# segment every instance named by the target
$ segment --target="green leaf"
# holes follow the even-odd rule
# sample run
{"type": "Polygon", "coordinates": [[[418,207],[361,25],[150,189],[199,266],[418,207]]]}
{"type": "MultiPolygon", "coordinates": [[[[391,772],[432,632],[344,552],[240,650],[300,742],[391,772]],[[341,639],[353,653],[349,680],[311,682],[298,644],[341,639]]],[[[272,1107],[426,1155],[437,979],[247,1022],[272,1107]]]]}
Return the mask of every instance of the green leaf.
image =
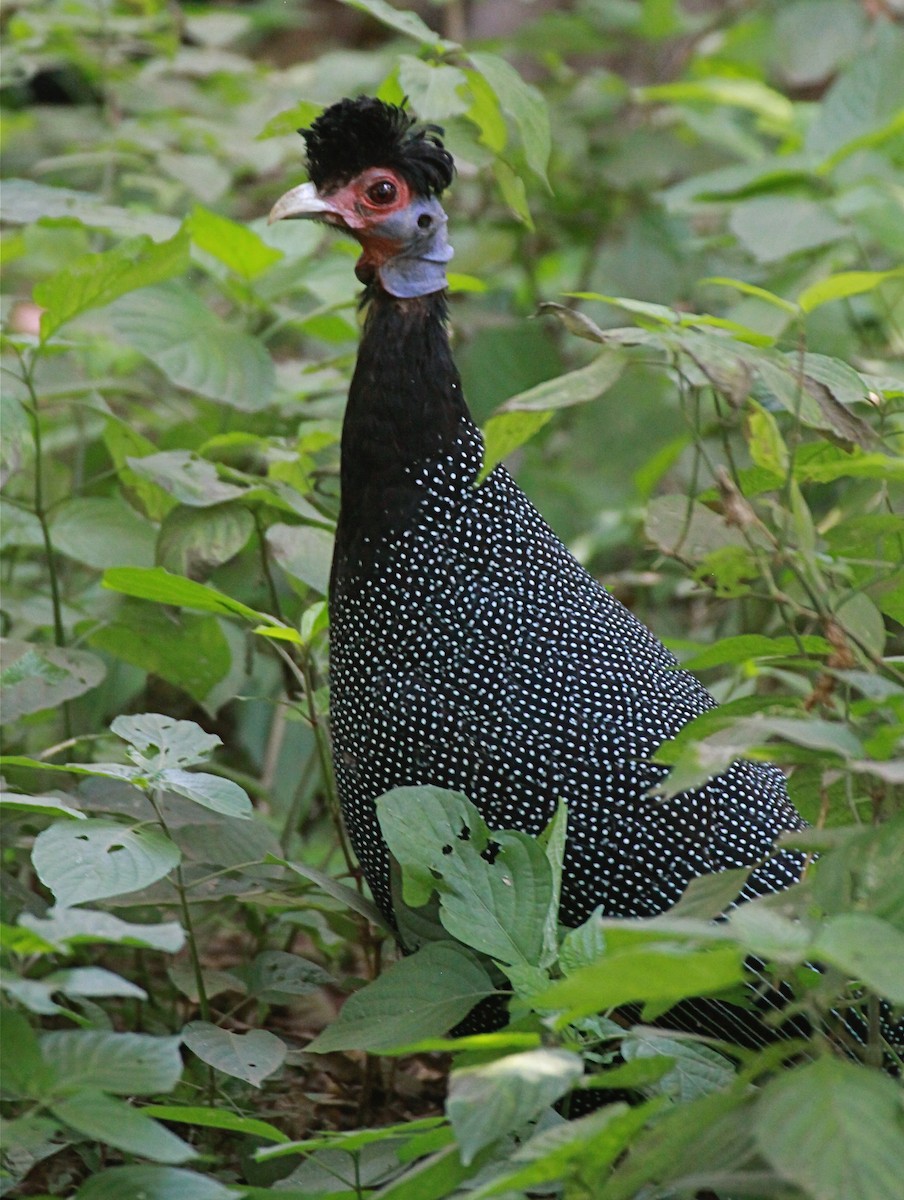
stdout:
{"type": "MultiPolygon", "coordinates": [[[[847,227],[834,217],[828,205],[814,200],[785,194],[776,196],[758,196],[741,202],[732,208],[730,220],[730,228],[744,248],[760,263],[780,263],[796,253],[841,241],[848,236],[847,227]]],[[[797,304],[801,306],[801,296],[797,304]]]]}
{"type": "Polygon", "coordinates": [[[160,608],[142,602],[125,602],[115,610],[115,616],[88,636],[90,645],[181,688],[201,705],[211,691],[227,674],[232,664],[230,645],[216,617],[183,612],[177,618],[160,608]]]}
{"type": "Polygon", "coordinates": [[[536,175],[548,186],[547,171],[552,142],[549,115],[545,99],[537,88],[525,82],[518,73],[505,59],[493,54],[472,52],[468,55],[471,63],[482,76],[495,94],[503,111],[513,119],[518,129],[527,162],[536,175]]]}
{"type": "Polygon", "coordinates": [[[672,1065],[655,1083],[655,1092],[668,1095],[682,1103],[687,1103],[703,1095],[724,1090],[734,1079],[736,1071],[729,1060],[707,1046],[662,1035],[657,1032],[647,1034],[635,1031],[622,1041],[621,1053],[627,1063],[655,1063],[663,1058],[672,1065]]]}
{"type": "Polygon", "coordinates": [[[435,53],[444,53],[458,49],[458,44],[442,38],[431,29],[413,12],[394,8],[385,0],[340,0],[345,4],[368,14],[384,25],[418,42],[435,53]]]}
{"type": "Polygon", "coordinates": [[[363,896],[356,890],[313,867],[301,863],[291,862],[268,853],[264,861],[280,865],[312,883],[325,894],[330,896],[345,907],[363,916],[373,924],[391,936],[395,933],[375,904],[363,896]]]}
{"type": "Polygon", "coordinates": [[[241,277],[249,281],[256,279],[284,257],[281,251],[267,244],[251,229],[200,206],[195,206],[187,224],[193,242],[198,248],[211,255],[241,277]]]}
{"type": "Polygon", "coordinates": [[[107,1092],[123,1095],[152,1094],[174,1090],[181,1076],[182,1068],[178,1037],[159,1037],[143,1034],[110,1032],[103,1030],[61,1030],[43,1034],[40,1040],[41,1055],[52,1070],[56,1083],[68,1090],[79,1089],[87,1078],[93,1086],[107,1092]]]}
{"type": "MultiPolygon", "coordinates": [[[[144,1200],[240,1200],[241,1194],[211,1177],[175,1167],[141,1165],[112,1167],[94,1174],[79,1188],[74,1200],[123,1200],[127,1197],[144,1200]]],[[[149,1108],[142,1111],[148,1114],[149,1108]]]]}
{"type": "Polygon", "coordinates": [[[97,687],[105,677],[106,667],[96,655],[84,651],[0,638],[4,666],[0,674],[0,686],[4,721],[9,722],[31,713],[57,707],[97,687]]]}
{"type": "Polygon", "coordinates": [[[798,1184],[807,1195],[819,1200],[899,1200],[904,1146],[899,1092],[892,1080],[877,1072],[841,1059],[825,1057],[773,1079],[762,1091],[756,1106],[754,1130],[760,1152],[786,1180],[798,1184]]]}
{"type": "Polygon", "coordinates": [[[851,977],[860,980],[873,991],[897,1005],[904,1005],[904,933],[877,916],[861,912],[849,912],[830,917],[819,931],[812,948],[814,957],[837,967],[851,977]]]}
{"type": "Polygon", "coordinates": [[[44,1058],[35,1031],[22,1013],[3,1006],[0,1024],[0,1046],[2,1050],[4,1077],[4,1089],[13,1097],[36,1099],[48,1094],[54,1080],[54,1072],[44,1058]]]}
{"type": "Polygon", "coordinates": [[[496,990],[487,972],[468,950],[454,943],[436,942],[397,962],[371,983],[348,998],[337,1019],[305,1047],[308,1052],[325,1053],[335,1050],[360,1049],[377,1052],[444,1034],[467,1015],[478,1002],[496,990]]]}
{"type": "Polygon", "coordinates": [[[54,1115],[87,1137],[118,1149],[163,1163],[180,1163],[197,1156],[191,1147],[160,1124],[133,1107],[113,1097],[92,1089],[84,1089],[50,1106],[54,1115]]]}
{"type": "Polygon", "coordinates": [[[208,734],[193,721],[184,721],[156,713],[121,715],[110,724],[111,731],[128,743],[137,753],[130,753],[130,757],[142,767],[153,773],[166,768],[191,766],[206,761],[222,741],[218,735],[208,734]]]}
{"type": "Polygon", "coordinates": [[[176,954],[185,943],[185,932],[178,923],[142,924],[127,922],[110,914],[86,909],[52,908],[44,918],[26,912],[21,914],[19,923],[63,951],[74,945],[103,943],[146,948],[176,954]]]}
{"type": "Polygon", "coordinates": [[[904,267],[883,271],[849,271],[839,273],[818,281],[804,289],[797,298],[797,303],[804,312],[808,313],[831,301],[870,292],[889,279],[904,277],[904,267]]]}
{"type": "Polygon", "coordinates": [[[790,130],[794,121],[794,106],[788,98],[756,79],[743,77],[723,77],[711,76],[699,80],[685,81],[639,88],[636,93],[642,100],[681,103],[701,103],[719,106],[730,106],[748,110],[766,119],[777,127],[790,130]]]}
{"type": "Polygon", "coordinates": [[[153,211],[141,211],[103,203],[97,194],[63,187],[53,187],[25,179],[5,179],[3,186],[3,220],[12,224],[28,224],[41,221],[66,219],[75,220],[90,228],[102,229],[122,237],[131,237],[137,234],[147,234],[157,242],[172,238],[179,232],[179,223],[175,218],[153,211]]]}
{"type": "Polygon", "coordinates": [[[424,121],[442,121],[465,113],[469,109],[470,101],[465,94],[467,87],[467,76],[459,68],[444,64],[432,64],[407,55],[401,55],[398,64],[399,84],[419,118],[424,121]]]}
{"type": "Polygon", "coordinates": [[[259,1087],[262,1081],[281,1067],[288,1049],[282,1039],[263,1029],[253,1029],[243,1034],[234,1033],[203,1021],[195,1021],[187,1025],[182,1032],[182,1041],[202,1061],[228,1075],[259,1087]]]}
{"type": "Polygon", "coordinates": [[[548,1009],[565,1009],[560,1024],[633,1001],[672,1004],[687,997],[719,993],[743,980],[742,954],[735,946],[713,946],[698,950],[676,946],[655,948],[640,946],[614,952],[554,984],[537,998],[538,1005],[548,1009]]]}
{"type": "Polygon", "coordinates": [[[207,507],[177,506],[166,514],[157,539],[157,564],[168,571],[195,579],[202,579],[241,551],[253,533],[255,526],[253,514],[241,504],[228,502],[207,507]]]}
{"type": "Polygon", "coordinates": [[[603,394],[619,380],[628,360],[620,349],[610,349],[602,352],[586,366],[546,381],[507,400],[501,407],[500,412],[542,412],[569,407],[596,399],[603,394]]]}
{"type": "Polygon", "coordinates": [[[118,568],[105,571],[103,578],[103,587],[129,595],[159,603],[191,608],[226,615],[239,616],[256,623],[274,624],[272,618],[232,598],[210,586],[173,574],[161,568],[118,568]]]}
{"type": "Polygon", "coordinates": [[[56,971],[40,980],[53,991],[59,991],[67,995],[91,997],[119,996],[147,1000],[147,994],[142,988],[112,972],[100,967],[79,967],[56,971]]]}
{"type": "Polygon", "coordinates": [[[455,1131],[464,1165],[470,1165],[478,1151],[510,1133],[516,1133],[569,1091],[583,1074],[583,1062],[580,1056],[564,1049],[542,1048],[504,1057],[483,1065],[455,1070],[450,1074],[446,1111],[455,1131]]]}
{"type": "Polygon", "coordinates": [[[499,463],[508,457],[515,450],[532,438],[552,417],[552,412],[521,412],[511,411],[498,414],[490,418],[483,427],[484,453],[483,465],[476,481],[477,485],[481,484],[499,463]]]}
{"type": "Polygon", "coordinates": [[[752,867],[728,868],[711,874],[701,875],[691,880],[678,901],[668,911],[670,917],[714,920],[725,912],[738,898],[750,874],[752,867]]]}
{"type": "Polygon", "coordinates": [[[127,461],[132,473],[149,481],[183,504],[194,507],[205,507],[218,505],[244,495],[246,489],[221,479],[215,465],[192,451],[174,450],[147,455],[140,458],[129,458],[127,461]]]}
{"type": "Polygon", "coordinates": [[[266,542],[276,561],[287,574],[324,596],[328,591],[333,553],[334,537],[325,530],[308,525],[292,525],[278,523],[270,526],[266,534],[266,542]]]}
{"type": "Polygon", "coordinates": [[[717,285],[730,287],[747,295],[752,296],[780,309],[793,317],[800,313],[797,305],[761,287],[742,280],[719,276],[705,277],[699,281],[701,285],[717,285]]]}
{"type": "Polygon", "coordinates": [[[129,425],[112,416],[108,416],[104,428],[103,440],[115,467],[125,493],[152,521],[159,522],[175,504],[175,500],[154,483],[143,478],[128,466],[128,461],[133,457],[140,458],[157,452],[157,446],[129,425]]]}
{"type": "Polygon", "coordinates": [[[166,769],[160,775],[160,785],[167,790],[187,798],[205,808],[232,818],[246,819],[251,817],[253,810],[250,799],[244,789],[231,780],[204,772],[191,772],[175,769],[166,769]]]}
{"type": "Polygon", "coordinates": [[[789,636],[769,637],[758,634],[745,634],[722,639],[711,646],[682,660],[682,668],[695,672],[730,663],[743,663],[781,658],[796,657],[802,654],[810,656],[824,656],[832,653],[832,646],[826,639],[813,635],[802,635],[799,639],[789,636]]]}
{"type": "Polygon", "coordinates": [[[268,1122],[239,1115],[222,1109],[174,1104],[153,1104],[145,1106],[142,1110],[146,1115],[159,1119],[179,1123],[184,1123],[204,1128],[215,1128],[258,1138],[275,1143],[285,1143],[289,1141],[288,1136],[268,1122]]]}
{"type": "Polygon", "coordinates": [[[258,954],[247,971],[249,993],[265,1003],[283,1003],[286,996],[307,995],[334,982],[332,976],[320,966],[296,954],[273,950],[258,954]]]}
{"type": "Polygon", "coordinates": [[[748,430],[748,444],[751,456],[755,464],[782,478],[787,474],[790,460],[789,453],[774,416],[765,409],[751,401],[749,405],[747,418],[748,430]]]}
{"type": "Polygon", "coordinates": [[[725,519],[701,503],[682,495],[666,495],[652,499],[647,508],[645,530],[648,538],[660,549],[672,556],[695,562],[724,547],[747,548],[740,529],[729,525],[725,519]]]}
{"type": "Polygon", "coordinates": [[[79,497],[64,502],[56,511],[51,527],[51,536],[55,550],[87,566],[98,569],[116,566],[151,566],[154,562],[155,528],[119,498],[79,497]]]}
{"type": "Polygon", "coordinates": [[[460,941],[504,963],[522,966],[536,966],[543,954],[547,916],[553,896],[552,872],[542,846],[535,839],[521,833],[495,832],[491,834],[476,809],[463,795],[428,786],[395,789],[376,800],[377,813],[388,847],[402,867],[404,901],[417,908],[436,889],[440,897],[440,918],[447,931],[460,941]],[[496,852],[483,856],[492,845],[496,852]]]}
{"type": "Polygon", "coordinates": [[[178,864],[180,856],[177,848],[161,830],[144,826],[130,827],[110,820],[91,819],[81,822],[60,822],[39,833],[35,841],[32,857],[38,877],[53,893],[58,904],[64,907],[104,897],[117,896],[143,889],[164,876],[178,864]]]}
{"type": "Polygon", "coordinates": [[[109,312],[110,322],[122,340],[149,359],[176,386],[244,412],[258,412],[270,404],[275,382],[273,362],[262,342],[254,336],[227,324],[182,284],[175,284],[164,287],[142,287],[141,291],[120,300],[109,312]]]}
{"type": "Polygon", "coordinates": [[[168,241],[156,244],[147,237],[131,239],[104,253],[87,255],[38,284],[34,290],[35,301],[46,310],[41,317],[41,337],[45,342],[65,323],[88,310],[106,305],[127,293],[170,278],[187,270],[189,243],[187,233],[183,230],[168,241]]]}
{"type": "Polygon", "coordinates": [[[0,795],[0,811],[9,812],[15,812],[19,811],[43,815],[82,820],[86,818],[86,814],[80,810],[72,807],[59,798],[50,795],[42,796],[24,795],[7,791],[3,791],[0,795]]]}
{"type": "Polygon", "coordinates": [[[325,1130],[321,1135],[291,1142],[286,1139],[283,1145],[263,1149],[255,1154],[255,1162],[266,1162],[293,1154],[328,1148],[339,1148],[350,1153],[391,1138],[395,1141],[398,1134],[405,1137],[435,1130],[445,1125],[443,1117],[429,1117],[376,1128],[368,1128],[345,1131],[341,1130],[325,1130]]]}
{"type": "Polygon", "coordinates": [[[296,134],[300,129],[308,128],[323,110],[323,105],[310,101],[301,101],[290,109],[284,110],[268,120],[261,131],[257,136],[257,140],[264,140],[275,137],[296,134]]]}

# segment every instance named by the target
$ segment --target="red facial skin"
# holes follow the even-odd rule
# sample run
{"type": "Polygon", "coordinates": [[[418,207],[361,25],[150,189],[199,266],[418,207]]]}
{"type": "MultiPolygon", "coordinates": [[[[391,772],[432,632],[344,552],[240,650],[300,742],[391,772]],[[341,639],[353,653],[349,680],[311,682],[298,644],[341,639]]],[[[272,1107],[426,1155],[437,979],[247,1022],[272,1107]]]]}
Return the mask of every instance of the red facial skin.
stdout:
{"type": "Polygon", "coordinates": [[[381,235],[381,225],[386,218],[406,208],[412,199],[410,187],[400,175],[388,168],[370,168],[325,198],[333,210],[322,217],[326,222],[348,232],[360,242],[364,251],[357,266],[368,271],[377,268],[401,249],[397,241],[381,235]]]}

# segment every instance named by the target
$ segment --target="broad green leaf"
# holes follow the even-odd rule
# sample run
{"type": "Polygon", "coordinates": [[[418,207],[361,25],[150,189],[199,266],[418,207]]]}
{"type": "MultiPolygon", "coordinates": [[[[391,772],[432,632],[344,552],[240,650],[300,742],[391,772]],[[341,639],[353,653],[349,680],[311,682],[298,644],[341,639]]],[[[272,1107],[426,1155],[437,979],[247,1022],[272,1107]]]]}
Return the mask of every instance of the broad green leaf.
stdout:
{"type": "Polygon", "coordinates": [[[753,462],[783,479],[787,473],[790,460],[789,453],[774,416],[761,406],[751,402],[748,409],[747,423],[748,427],[748,445],[753,462]]]}
{"type": "Polygon", "coordinates": [[[156,445],[125,422],[108,415],[104,428],[103,440],[115,467],[125,493],[152,521],[159,522],[176,503],[175,499],[157,485],[132,470],[127,463],[132,458],[139,458],[157,453],[156,445]]]}
{"type": "Polygon", "coordinates": [[[439,893],[441,923],[453,937],[501,962],[523,967],[537,965],[543,953],[547,916],[553,896],[552,870],[538,840],[521,833],[489,831],[475,807],[462,795],[431,786],[397,788],[377,800],[377,815],[389,849],[402,867],[404,902],[418,908],[435,889],[439,893]],[[483,856],[492,844],[493,852],[483,856]]]}
{"type": "Polygon", "coordinates": [[[266,1148],[255,1153],[255,1162],[265,1162],[289,1155],[320,1149],[338,1147],[350,1154],[378,1142],[400,1135],[404,1137],[437,1129],[445,1124],[443,1117],[427,1117],[407,1122],[384,1126],[379,1128],[368,1128],[345,1131],[341,1130],[325,1130],[322,1135],[291,1142],[286,1140],[284,1145],[266,1148]]]}
{"type": "Polygon", "coordinates": [[[55,1082],[62,1088],[70,1092],[79,1088],[88,1080],[92,1086],[107,1092],[122,1095],[165,1093],[175,1088],[181,1076],[182,1068],[178,1037],[162,1037],[133,1033],[114,1033],[102,1030],[62,1030],[43,1034],[40,1040],[41,1055],[53,1071],[55,1082]]]}
{"type": "Polygon", "coordinates": [[[215,465],[194,452],[185,450],[172,450],[126,460],[132,473],[149,481],[181,503],[189,506],[202,508],[221,504],[245,495],[245,488],[221,479],[215,465]]]}
{"type": "Polygon", "coordinates": [[[753,868],[743,867],[729,869],[699,876],[691,880],[678,901],[668,910],[669,916],[714,920],[726,911],[739,896],[753,868]]]}
{"type": "Polygon", "coordinates": [[[165,768],[186,767],[206,761],[222,741],[218,735],[207,733],[193,721],[180,720],[157,713],[121,715],[110,724],[111,731],[131,745],[130,757],[142,767],[155,772],[165,768]]]}
{"type": "Polygon", "coordinates": [[[160,787],[185,797],[206,808],[232,818],[250,818],[253,812],[251,802],[246,792],[236,783],[229,779],[203,772],[192,772],[176,769],[165,769],[160,776],[160,787]]]}
{"type": "Polygon", "coordinates": [[[127,1197],[144,1200],[240,1200],[242,1193],[219,1182],[210,1175],[204,1175],[175,1167],[144,1165],[110,1167],[92,1175],[78,1190],[74,1200],[123,1200],[127,1197]]]}
{"type": "Polygon", "coordinates": [[[759,634],[745,634],[721,639],[713,645],[682,660],[681,666],[685,669],[696,672],[729,663],[744,663],[754,660],[760,661],[781,658],[796,657],[802,654],[809,656],[824,656],[832,653],[832,647],[826,639],[813,635],[802,635],[799,639],[789,636],[769,637],[759,634]]]}
{"type": "Polygon", "coordinates": [[[188,221],[188,230],[195,245],[221,262],[232,271],[248,281],[255,279],[284,257],[282,252],[267,244],[251,229],[200,206],[196,206],[188,221]]]}
{"type": "Polygon", "coordinates": [[[325,597],[328,591],[334,543],[333,536],[325,530],[308,525],[293,525],[279,523],[269,526],[266,535],[267,545],[279,566],[289,575],[325,597]]]}
{"type": "Polygon", "coordinates": [[[265,614],[253,609],[210,586],[171,573],[161,568],[119,568],[107,570],[103,575],[103,587],[142,599],[226,615],[239,616],[256,623],[272,624],[273,620],[265,614]]]}
{"type": "Polygon", "coordinates": [[[729,525],[725,518],[699,502],[682,495],[665,495],[652,499],[647,508],[645,530],[648,538],[660,549],[670,555],[694,562],[724,547],[746,548],[744,537],[737,527],[729,525]]]}
{"type": "Polygon", "coordinates": [[[416,13],[395,8],[385,0],[340,0],[345,4],[368,14],[384,25],[408,37],[412,38],[435,53],[444,53],[458,49],[457,44],[442,38],[426,25],[416,13]]]}
{"type": "Polygon", "coordinates": [[[538,89],[524,81],[515,69],[504,59],[495,54],[470,52],[469,57],[473,66],[484,78],[495,94],[503,111],[513,119],[518,129],[527,162],[535,174],[548,186],[547,171],[552,142],[549,116],[546,101],[538,89]]]}
{"type": "Polygon", "coordinates": [[[671,1004],[688,997],[718,993],[742,981],[743,977],[742,955],[738,947],[718,945],[698,950],[675,946],[654,948],[642,945],[612,953],[594,963],[578,970],[568,978],[557,982],[537,998],[542,1008],[566,1010],[559,1023],[564,1024],[571,1020],[630,1002],[650,1002],[671,1004]]]}
{"type": "Polygon", "coordinates": [[[111,914],[86,909],[57,907],[50,910],[44,918],[23,912],[18,921],[21,925],[63,950],[72,945],[104,943],[148,948],[174,954],[184,946],[185,934],[181,926],[174,922],[155,924],[127,922],[111,914]]]}
{"type": "Polygon", "coordinates": [[[804,289],[797,298],[797,302],[801,309],[807,313],[829,302],[872,291],[886,280],[896,278],[904,278],[904,267],[886,271],[851,271],[839,273],[818,281],[804,289]]]}
{"type": "Polygon", "coordinates": [[[825,1057],[774,1078],[764,1089],[756,1104],[754,1130],[760,1152],[786,1180],[795,1183],[814,1200],[899,1200],[904,1146],[899,1091],[889,1077],[842,1059],[825,1057]]]}
{"type": "Polygon", "coordinates": [[[0,673],[0,685],[4,721],[9,722],[29,714],[57,707],[97,687],[104,679],[106,669],[101,659],[86,651],[9,639],[0,639],[4,665],[0,673]]]}
{"type": "Polygon", "coordinates": [[[465,72],[472,100],[466,115],[468,120],[476,126],[479,132],[479,142],[498,156],[504,150],[508,139],[508,132],[497,96],[482,74],[478,71],[468,68],[465,72]]]}
{"type": "Polygon", "coordinates": [[[52,891],[58,904],[64,907],[96,899],[130,893],[146,887],[164,876],[178,864],[180,855],[177,848],[161,830],[146,826],[130,827],[121,823],[102,819],[91,819],[81,822],[68,821],[55,824],[37,835],[32,856],[36,872],[46,887],[52,891]]]}
{"type": "Polygon", "coordinates": [[[397,962],[371,983],[348,998],[337,1019],[305,1047],[308,1052],[321,1053],[345,1049],[361,1049],[377,1052],[443,1034],[463,1019],[478,1002],[496,990],[484,967],[463,947],[454,943],[436,942],[397,962]]]}
{"type": "Polygon", "coordinates": [[[598,397],[604,393],[618,381],[627,363],[624,353],[618,349],[606,349],[586,366],[544,382],[507,400],[498,411],[543,412],[585,403],[598,397]]]}
{"type": "Polygon", "coordinates": [[[41,980],[42,984],[48,985],[52,991],[60,991],[67,995],[91,997],[120,996],[147,1000],[147,994],[142,988],[112,972],[100,967],[79,967],[55,971],[41,980]]]}
{"type": "Polygon", "coordinates": [[[552,418],[552,411],[536,412],[508,411],[492,416],[483,427],[484,455],[483,465],[476,481],[477,485],[481,484],[497,465],[534,436],[552,418]]]}
{"type": "Polygon", "coordinates": [[[528,203],[526,187],[523,178],[501,157],[494,162],[494,174],[502,197],[510,209],[513,216],[531,231],[535,228],[528,203]]]}
{"type": "Polygon", "coordinates": [[[277,1036],[263,1029],[253,1029],[244,1034],[234,1033],[206,1022],[196,1021],[187,1025],[182,1032],[182,1042],[204,1062],[227,1075],[244,1080],[256,1088],[283,1064],[287,1051],[286,1044],[277,1036]]]}
{"type": "Polygon", "coordinates": [[[174,218],[157,212],[123,208],[102,202],[97,194],[63,187],[53,187],[26,179],[5,179],[3,185],[3,220],[12,224],[27,224],[44,220],[71,219],[91,228],[101,229],[123,237],[145,234],[159,242],[172,238],[179,232],[179,222],[174,218]]]}
{"type": "Polygon", "coordinates": [[[622,1042],[621,1053],[627,1063],[642,1062],[655,1062],[664,1057],[672,1064],[655,1085],[655,1091],[668,1095],[682,1103],[691,1101],[702,1095],[725,1089],[735,1078],[735,1069],[728,1059],[705,1045],[652,1033],[648,1034],[634,1031],[622,1042]]]}
{"type": "Polygon", "coordinates": [[[830,917],[819,931],[813,945],[813,955],[817,960],[834,965],[851,977],[860,980],[873,991],[897,1005],[904,1005],[904,933],[878,917],[864,912],[849,912],[830,917]]]}
{"type": "Polygon", "coordinates": [[[254,531],[255,526],[253,514],[240,503],[227,503],[203,507],[180,505],[172,509],[164,518],[157,540],[157,564],[168,571],[195,579],[203,578],[238,554],[247,543],[254,531]]]}
{"type": "Polygon", "coordinates": [[[244,1117],[224,1109],[175,1104],[150,1104],[141,1109],[146,1115],[162,1120],[193,1125],[203,1128],[213,1128],[243,1134],[275,1143],[285,1143],[289,1141],[287,1135],[268,1122],[248,1117],[244,1117]]]}
{"type": "Polygon", "coordinates": [[[822,161],[824,170],[860,147],[880,142],[900,129],[904,112],[904,81],[900,68],[902,46],[900,30],[889,24],[879,23],[870,44],[851,56],[845,68],[835,79],[823,99],[807,132],[805,143],[807,151],[822,161]]]}
{"type": "Polygon", "coordinates": [[[592,1195],[609,1173],[607,1169],[649,1120],[651,1115],[663,1101],[655,1101],[630,1109],[623,1103],[614,1103],[579,1119],[567,1121],[543,1130],[514,1148],[508,1159],[508,1168],[470,1194],[473,1200],[483,1200],[495,1196],[542,1194],[550,1189],[543,1185],[556,1185],[574,1178],[588,1180],[587,1196],[592,1195]]]}
{"type": "MultiPolygon", "coordinates": [[[[784,194],[775,196],[756,196],[732,206],[730,228],[741,244],[758,262],[770,264],[781,263],[790,256],[806,250],[838,242],[848,236],[847,226],[835,218],[827,204],[811,199],[784,194]]],[[[798,306],[803,307],[798,296],[798,306]]]]}
{"type": "Polygon", "coordinates": [[[582,967],[598,960],[604,955],[606,948],[606,938],[602,923],[603,909],[599,905],[590,916],[580,925],[567,931],[561,943],[559,955],[559,965],[564,975],[570,975],[582,967]]]}
{"type": "Polygon", "coordinates": [[[51,533],[54,549],[87,566],[100,570],[114,566],[153,566],[156,529],[119,498],[80,497],[68,500],[57,509],[51,527],[51,533]]]}
{"type": "Polygon", "coordinates": [[[256,956],[247,971],[249,993],[265,1003],[282,1003],[286,996],[306,995],[334,982],[332,976],[320,966],[298,955],[276,950],[262,952],[256,956]]]}
{"type": "Polygon", "coordinates": [[[163,1163],[180,1163],[197,1156],[192,1147],[160,1124],[128,1104],[97,1090],[85,1088],[64,1099],[56,1101],[50,1108],[54,1115],[87,1137],[118,1149],[163,1163]]]}
{"type": "Polygon", "coordinates": [[[2,1052],[4,1079],[4,1088],[10,1096],[20,1098],[38,1098],[48,1094],[54,1081],[54,1072],[44,1058],[34,1029],[22,1013],[3,1006],[0,1024],[0,1045],[2,1052]]]}
{"type": "Polygon", "coordinates": [[[583,1075],[583,1061],[579,1055],[563,1049],[540,1048],[519,1054],[509,1055],[486,1064],[454,1070],[449,1079],[446,1111],[455,1131],[465,1165],[472,1162],[477,1152],[509,1133],[516,1133],[566,1093],[583,1075]]]}
{"type": "Polygon", "coordinates": [[[188,267],[188,234],[181,231],[168,241],[155,244],[147,236],[131,239],[104,253],[87,255],[38,284],[34,290],[35,301],[45,309],[41,319],[41,337],[44,342],[68,321],[90,309],[105,306],[125,294],[182,274],[188,267]]]}
{"type": "Polygon", "coordinates": [[[224,322],[185,286],[176,284],[163,287],[142,287],[141,291],[122,299],[110,310],[109,319],[121,338],[157,366],[176,386],[244,412],[258,412],[270,404],[275,382],[273,363],[262,342],[254,336],[224,322]]]}
{"type": "Polygon", "coordinates": [[[201,705],[213,688],[226,676],[232,664],[230,645],[216,617],[186,612],[176,617],[159,607],[137,601],[126,601],[116,609],[112,619],[91,633],[88,638],[90,645],[181,688],[201,705]]]}
{"type": "Polygon", "coordinates": [[[290,109],[285,110],[268,120],[261,131],[257,136],[258,140],[264,140],[275,137],[288,135],[297,133],[301,129],[308,128],[323,110],[323,105],[310,101],[301,101],[290,109]]]}
{"type": "Polygon", "coordinates": [[[25,795],[7,791],[3,791],[0,795],[0,812],[24,812],[47,816],[55,816],[80,820],[86,819],[87,814],[67,804],[61,799],[51,795],[25,795]]]}
{"type": "Polygon", "coordinates": [[[886,638],[885,626],[880,610],[869,596],[862,592],[855,594],[838,606],[834,614],[836,620],[842,627],[848,633],[873,656],[879,657],[883,654],[886,638]]]}
{"type": "Polygon", "coordinates": [[[441,121],[463,114],[468,110],[470,102],[466,95],[467,77],[459,68],[443,64],[434,65],[408,55],[399,57],[398,76],[400,85],[419,118],[425,121],[441,121]]]}

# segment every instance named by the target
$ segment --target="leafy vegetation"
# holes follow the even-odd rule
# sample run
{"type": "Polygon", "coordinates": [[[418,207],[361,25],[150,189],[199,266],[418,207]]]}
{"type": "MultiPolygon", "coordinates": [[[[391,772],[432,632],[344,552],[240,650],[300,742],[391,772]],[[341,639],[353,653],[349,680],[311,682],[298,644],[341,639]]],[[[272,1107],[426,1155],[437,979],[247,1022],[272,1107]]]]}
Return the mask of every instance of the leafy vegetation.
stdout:
{"type": "Polygon", "coordinates": [[[505,40],[481,37],[481,10],[452,2],[417,15],[382,1],[180,9],[161,0],[19,2],[4,14],[3,573],[3,1015],[4,1191],[92,1199],[209,1200],[236,1196],[429,1198],[552,1195],[603,1200],[707,1194],[813,1200],[895,1200],[904,1150],[900,1089],[883,1068],[880,1004],[904,1007],[904,657],[904,456],[904,269],[900,264],[904,36],[878,5],[832,0],[681,5],[677,0],[590,0],[519,17],[505,40]],[[434,788],[400,789],[379,801],[382,826],[400,868],[400,927],[414,954],[400,959],[346,849],[329,768],[326,603],[342,406],[356,339],[356,289],[348,251],[303,222],[266,227],[267,207],[302,170],[297,128],[338,96],[372,90],[444,125],[461,171],[448,203],[455,247],[453,317],[467,393],[487,433],[487,466],[510,454],[521,483],[579,554],[708,684],[722,703],[660,749],[672,795],[746,755],[786,766],[792,798],[813,827],[785,842],[818,853],[798,887],[732,910],[744,872],[697,880],[674,910],[650,922],[591,919],[574,931],[556,925],[567,803],[541,838],[487,828],[466,798],[434,788]],[[654,1025],[677,1001],[727,995],[744,1004],[751,955],[770,984],[790,983],[799,1023],[762,1051],[654,1025]],[[495,1033],[448,1036],[475,1004],[511,992],[509,1024],[495,1033]]]}

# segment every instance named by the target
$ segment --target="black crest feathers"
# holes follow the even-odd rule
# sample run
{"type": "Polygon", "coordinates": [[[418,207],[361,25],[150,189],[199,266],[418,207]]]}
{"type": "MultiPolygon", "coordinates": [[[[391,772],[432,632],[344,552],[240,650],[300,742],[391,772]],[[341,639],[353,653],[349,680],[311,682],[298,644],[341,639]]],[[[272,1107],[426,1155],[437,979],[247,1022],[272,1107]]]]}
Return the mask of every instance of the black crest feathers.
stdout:
{"type": "Polygon", "coordinates": [[[417,193],[438,195],[452,182],[455,163],[441,141],[442,128],[434,125],[417,126],[413,118],[402,109],[371,97],[361,96],[355,99],[344,99],[325,110],[307,130],[300,130],[306,141],[309,176],[319,191],[340,187],[369,167],[384,167],[396,169],[417,193]]]}

